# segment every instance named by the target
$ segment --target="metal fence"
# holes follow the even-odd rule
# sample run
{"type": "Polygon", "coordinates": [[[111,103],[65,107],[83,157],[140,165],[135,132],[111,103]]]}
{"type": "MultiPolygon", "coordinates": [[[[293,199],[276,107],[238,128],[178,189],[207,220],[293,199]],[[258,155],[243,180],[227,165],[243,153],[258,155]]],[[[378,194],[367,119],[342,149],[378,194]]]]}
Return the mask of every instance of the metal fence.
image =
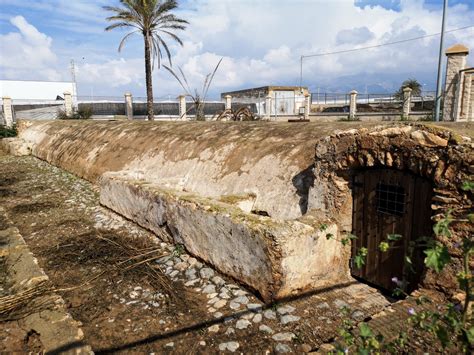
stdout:
{"type": "MultiPolygon", "coordinates": [[[[395,110],[397,110],[401,108],[403,104],[403,98],[394,93],[367,93],[365,94],[358,94],[356,99],[358,106],[358,110],[361,111],[375,109],[395,110]]],[[[350,101],[350,94],[346,93],[311,93],[311,104],[328,106],[323,110],[326,112],[348,112],[350,101]]],[[[436,93],[431,91],[424,91],[420,95],[412,96],[411,99],[414,111],[428,111],[433,110],[436,93]]]]}
{"type": "Polygon", "coordinates": [[[275,94],[268,103],[267,99],[263,96],[247,97],[238,97],[232,100],[232,108],[239,106],[244,107],[248,107],[252,112],[261,116],[264,116],[268,114],[268,110],[270,111],[269,116],[290,116],[299,114],[299,108],[304,106],[304,98],[302,99],[295,95],[291,97],[281,97],[275,94]],[[267,103],[271,104],[269,108],[267,108],[267,103]]]}
{"type": "MultiPolygon", "coordinates": [[[[83,109],[91,112],[93,116],[109,116],[126,115],[126,107],[124,97],[108,96],[78,96],[73,99],[79,110],[83,109]]],[[[155,116],[172,117],[179,118],[179,103],[178,99],[170,96],[153,98],[153,110],[155,116]]],[[[204,114],[207,116],[213,116],[218,114],[225,110],[225,104],[223,100],[217,100],[211,101],[209,100],[204,103],[204,114]]],[[[133,97],[133,114],[138,117],[147,115],[147,97],[133,97]]],[[[232,102],[232,108],[237,109],[244,107],[249,108],[252,112],[257,113],[257,108],[254,103],[238,102],[232,102]]],[[[187,115],[194,116],[196,113],[195,105],[191,98],[186,97],[186,109],[187,115]]]]}
{"type": "Polygon", "coordinates": [[[60,111],[64,109],[64,100],[37,100],[14,99],[12,102],[12,110],[14,123],[15,122],[20,119],[36,120],[40,120],[56,118],[60,111]]]}

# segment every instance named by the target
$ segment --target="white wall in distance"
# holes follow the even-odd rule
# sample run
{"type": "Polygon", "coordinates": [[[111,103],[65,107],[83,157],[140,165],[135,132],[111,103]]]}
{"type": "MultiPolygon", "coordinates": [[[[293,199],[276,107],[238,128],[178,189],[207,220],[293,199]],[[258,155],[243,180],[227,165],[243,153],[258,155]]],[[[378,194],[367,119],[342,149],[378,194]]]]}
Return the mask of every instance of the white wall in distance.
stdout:
{"type": "Polygon", "coordinates": [[[26,81],[4,80],[0,80],[0,97],[8,96],[14,100],[55,100],[58,95],[62,97],[64,96],[64,92],[69,92],[74,95],[76,94],[76,85],[72,82],[58,82],[36,81],[26,81]]]}

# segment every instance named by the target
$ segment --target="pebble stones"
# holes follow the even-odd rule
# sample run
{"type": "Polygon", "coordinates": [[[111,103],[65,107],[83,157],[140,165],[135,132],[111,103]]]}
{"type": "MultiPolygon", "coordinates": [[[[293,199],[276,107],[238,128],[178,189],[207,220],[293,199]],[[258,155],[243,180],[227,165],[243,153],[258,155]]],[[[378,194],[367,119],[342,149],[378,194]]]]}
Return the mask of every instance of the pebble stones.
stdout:
{"type": "Polygon", "coordinates": [[[272,339],[276,341],[283,341],[288,342],[295,338],[295,334],[290,332],[285,332],[281,333],[278,333],[272,336],[272,339]]]}
{"type": "Polygon", "coordinates": [[[220,351],[224,351],[227,350],[231,352],[235,352],[239,347],[239,343],[234,341],[230,341],[232,342],[223,343],[219,344],[219,349],[220,351]]]}
{"type": "Polygon", "coordinates": [[[190,280],[196,279],[196,269],[192,268],[186,270],[185,275],[189,281],[190,280]]]}
{"type": "Polygon", "coordinates": [[[217,324],[214,325],[209,327],[208,330],[209,332],[214,333],[218,332],[219,330],[219,325],[217,324]]]}
{"type": "Polygon", "coordinates": [[[251,325],[251,322],[245,319],[239,319],[236,323],[236,328],[239,329],[239,330],[249,328],[247,327],[251,325]]]}
{"type": "Polygon", "coordinates": [[[214,271],[212,269],[208,268],[205,267],[200,270],[199,273],[201,277],[201,278],[205,279],[209,279],[213,277],[214,275],[214,271]]]}
{"type": "Polygon", "coordinates": [[[282,315],[294,312],[296,308],[289,305],[285,305],[287,306],[281,306],[277,308],[277,312],[282,315]]]}
{"type": "Polygon", "coordinates": [[[232,302],[246,305],[247,303],[248,305],[249,299],[245,296],[239,296],[232,300],[232,302]]]}
{"type": "Polygon", "coordinates": [[[255,312],[257,312],[261,310],[262,308],[263,307],[259,304],[253,303],[249,303],[248,305],[247,303],[247,308],[252,311],[255,312]]]}
{"type": "Polygon", "coordinates": [[[181,272],[185,271],[188,267],[188,264],[185,262],[180,262],[178,263],[173,267],[177,270],[181,272]]]}
{"type": "Polygon", "coordinates": [[[219,309],[224,307],[227,303],[227,301],[222,299],[220,300],[215,303],[214,304],[214,308],[219,309]]]}
{"type": "Polygon", "coordinates": [[[334,301],[334,305],[338,308],[349,307],[349,304],[342,300],[337,299],[334,301]]]}
{"type": "Polygon", "coordinates": [[[282,316],[280,322],[281,320],[281,324],[285,325],[291,322],[295,322],[300,320],[300,317],[298,316],[291,315],[287,314],[287,315],[282,316]]]}
{"type": "Polygon", "coordinates": [[[267,319],[276,319],[276,313],[272,310],[265,310],[263,313],[264,317],[267,319]]]}
{"type": "Polygon", "coordinates": [[[273,330],[269,327],[266,325],[263,324],[259,326],[259,330],[262,332],[270,334],[274,333],[273,332],[273,330]]]}
{"type": "Polygon", "coordinates": [[[216,293],[216,290],[215,285],[211,284],[209,284],[205,286],[202,290],[203,293],[208,294],[216,293]]]}
{"type": "Polygon", "coordinates": [[[212,282],[216,285],[219,286],[223,286],[225,283],[225,281],[219,276],[215,276],[212,278],[212,282]]]}
{"type": "Polygon", "coordinates": [[[275,348],[275,351],[278,353],[288,353],[292,352],[292,350],[288,345],[284,344],[278,343],[275,348]]]}

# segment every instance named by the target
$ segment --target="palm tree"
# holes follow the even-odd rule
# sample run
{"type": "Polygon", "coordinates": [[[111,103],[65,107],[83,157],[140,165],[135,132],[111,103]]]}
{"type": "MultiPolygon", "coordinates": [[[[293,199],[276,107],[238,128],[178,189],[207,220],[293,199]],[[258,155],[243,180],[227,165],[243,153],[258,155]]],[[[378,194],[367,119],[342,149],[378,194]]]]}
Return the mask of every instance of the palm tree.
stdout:
{"type": "Polygon", "coordinates": [[[153,120],[154,115],[153,106],[152,72],[155,58],[157,59],[159,69],[164,50],[171,66],[171,54],[167,44],[162,36],[166,35],[183,46],[181,39],[175,34],[175,30],[184,30],[188,22],[175,16],[170,12],[178,7],[177,0],[120,0],[122,7],[112,6],[105,6],[102,8],[115,14],[105,19],[114,23],[104,29],[108,31],[118,28],[130,28],[133,30],[125,35],[119,44],[118,51],[121,51],[125,43],[131,35],[140,33],[144,36],[145,58],[145,66],[147,97],[147,110],[148,120],[153,120]]]}
{"type": "Polygon", "coordinates": [[[412,90],[411,95],[414,96],[420,96],[422,92],[422,86],[417,80],[413,78],[409,78],[403,82],[401,86],[394,95],[397,100],[403,101],[404,97],[403,89],[407,87],[411,88],[412,90]]]}

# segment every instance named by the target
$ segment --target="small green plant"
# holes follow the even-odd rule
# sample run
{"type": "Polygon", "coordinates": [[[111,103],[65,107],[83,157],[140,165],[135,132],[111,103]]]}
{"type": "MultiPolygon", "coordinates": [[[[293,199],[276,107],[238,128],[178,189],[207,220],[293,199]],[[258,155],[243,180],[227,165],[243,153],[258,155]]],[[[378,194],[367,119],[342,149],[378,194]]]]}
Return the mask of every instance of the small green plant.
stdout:
{"type": "Polygon", "coordinates": [[[174,249],[172,254],[176,257],[180,257],[183,253],[184,255],[185,250],[184,246],[181,244],[177,244],[174,249]]]}
{"type": "Polygon", "coordinates": [[[0,126],[0,138],[6,138],[15,137],[17,136],[17,132],[16,125],[12,125],[14,126],[10,128],[6,126],[0,126]]]}
{"type": "Polygon", "coordinates": [[[82,106],[77,109],[72,115],[68,115],[65,110],[60,110],[57,115],[57,119],[64,120],[77,120],[90,119],[92,116],[92,110],[91,106],[87,105],[88,106],[82,106]]]}
{"type": "MultiPolygon", "coordinates": [[[[362,354],[401,353],[412,351],[410,337],[425,337],[429,335],[438,341],[444,351],[471,354],[474,347],[474,328],[470,305],[474,299],[473,292],[474,277],[471,271],[471,257],[474,252],[474,245],[473,234],[463,237],[462,243],[454,243],[455,247],[462,252],[462,269],[457,275],[458,285],[463,295],[462,300],[459,304],[449,303],[417,311],[413,308],[408,309],[409,316],[407,329],[394,336],[394,340],[387,340],[380,334],[375,335],[371,328],[365,323],[361,323],[356,327],[350,318],[348,310],[343,310],[344,319],[339,331],[340,339],[336,343],[334,354],[344,354],[351,352],[362,354]]],[[[425,255],[424,265],[438,274],[453,262],[447,246],[438,240],[447,241],[454,237],[451,226],[453,222],[474,223],[473,215],[468,213],[468,218],[457,219],[453,218],[453,211],[450,211],[436,222],[433,228],[437,240],[424,237],[410,243],[405,261],[405,270],[413,273],[411,255],[417,244],[423,246],[425,255]]],[[[398,234],[389,234],[386,241],[382,241],[378,247],[381,252],[386,252],[403,237],[398,234]]],[[[364,265],[367,252],[366,248],[360,248],[354,260],[355,265],[358,269],[364,265]]],[[[406,296],[406,282],[395,277],[391,280],[399,287],[393,292],[397,295],[402,294],[406,296]]],[[[461,184],[461,189],[470,193],[474,192],[474,182],[468,181],[461,184]]],[[[427,297],[422,295],[415,299],[417,305],[434,302],[427,297]]]]}
{"type": "Polygon", "coordinates": [[[344,306],[341,311],[343,318],[342,326],[339,329],[339,335],[342,340],[335,343],[335,350],[331,353],[340,355],[347,354],[352,352],[363,355],[368,354],[395,353],[404,348],[407,340],[406,332],[401,332],[393,341],[387,341],[382,334],[374,334],[374,332],[367,323],[363,322],[357,325],[352,320],[350,316],[350,309],[344,306]]]}

